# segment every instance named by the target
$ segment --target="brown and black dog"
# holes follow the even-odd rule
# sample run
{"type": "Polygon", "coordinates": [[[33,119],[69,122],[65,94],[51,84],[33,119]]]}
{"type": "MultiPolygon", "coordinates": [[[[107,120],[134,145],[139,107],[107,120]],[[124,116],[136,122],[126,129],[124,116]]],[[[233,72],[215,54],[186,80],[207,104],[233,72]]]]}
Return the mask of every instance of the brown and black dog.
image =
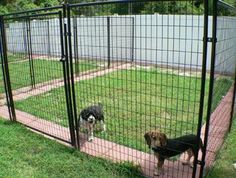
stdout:
{"type": "Polygon", "coordinates": [[[166,135],[163,133],[156,131],[150,131],[145,134],[144,137],[148,146],[154,151],[154,155],[157,157],[158,161],[157,166],[155,170],[154,175],[159,175],[163,173],[163,165],[166,158],[169,158],[180,154],[186,151],[187,151],[187,156],[188,154],[186,161],[182,163],[191,166],[190,160],[193,156],[196,157],[197,152],[198,154],[198,149],[203,147],[202,140],[200,140],[200,144],[198,147],[198,139],[196,135],[191,134],[172,139],[168,139],[166,135]]]}

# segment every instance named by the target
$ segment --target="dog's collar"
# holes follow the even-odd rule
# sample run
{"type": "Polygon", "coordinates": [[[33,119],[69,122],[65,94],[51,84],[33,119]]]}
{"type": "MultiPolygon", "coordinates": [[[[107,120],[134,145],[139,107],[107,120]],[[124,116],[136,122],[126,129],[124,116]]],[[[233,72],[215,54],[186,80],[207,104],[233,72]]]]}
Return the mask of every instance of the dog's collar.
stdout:
{"type": "Polygon", "coordinates": [[[161,148],[162,147],[154,146],[156,147],[151,147],[152,150],[156,150],[161,148]]]}
{"type": "Polygon", "coordinates": [[[157,147],[151,147],[151,149],[155,152],[160,152],[164,150],[165,150],[165,148],[156,146],[157,147]]]}

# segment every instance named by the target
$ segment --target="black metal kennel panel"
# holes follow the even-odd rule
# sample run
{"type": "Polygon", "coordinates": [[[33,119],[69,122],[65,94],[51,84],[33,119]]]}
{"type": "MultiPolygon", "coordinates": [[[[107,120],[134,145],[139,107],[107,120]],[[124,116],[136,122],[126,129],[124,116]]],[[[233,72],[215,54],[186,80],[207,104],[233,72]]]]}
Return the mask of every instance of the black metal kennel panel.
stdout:
{"type": "Polygon", "coordinates": [[[16,115],[16,120],[35,130],[69,143],[75,145],[74,127],[71,108],[69,72],[69,65],[67,56],[68,51],[64,43],[67,43],[67,34],[65,26],[66,22],[63,16],[63,9],[55,7],[54,9],[45,9],[41,11],[28,11],[27,13],[11,14],[3,17],[4,31],[5,29],[4,35],[6,47],[5,56],[5,61],[9,68],[8,69],[11,89],[8,90],[12,92],[14,102],[13,102],[16,115]]]}
{"type": "Polygon", "coordinates": [[[2,113],[6,113],[6,111],[4,105],[5,104],[7,104],[8,114],[10,115],[4,116],[10,119],[11,121],[15,121],[15,117],[14,104],[12,96],[11,87],[9,77],[9,73],[8,64],[6,60],[6,54],[5,56],[6,46],[5,37],[3,34],[5,33],[4,28],[3,18],[1,16],[0,21],[0,48],[1,74],[2,74],[0,80],[1,80],[0,85],[0,99],[1,111],[2,113]]]}
{"type": "MultiPolygon", "coordinates": [[[[206,165],[212,169],[204,172],[203,166],[201,170],[201,175],[205,175],[211,174],[212,170],[214,170],[215,162],[214,163],[215,158],[222,159],[218,157],[219,151],[223,144],[225,136],[230,130],[232,122],[234,116],[235,96],[236,82],[235,84],[236,68],[236,47],[235,49],[236,41],[236,8],[228,4],[223,1],[214,1],[212,11],[212,26],[213,24],[212,39],[213,43],[212,47],[212,51],[211,69],[209,85],[209,93],[207,113],[206,127],[205,136],[205,146],[206,152],[203,156],[203,158],[206,162],[206,165]]],[[[218,164],[216,161],[216,165],[218,164]]]]}
{"type": "MultiPolygon", "coordinates": [[[[139,165],[146,176],[153,177],[157,160],[154,155],[150,155],[150,150],[144,139],[144,134],[151,131],[158,130],[163,133],[169,138],[175,138],[190,134],[196,135],[200,141],[201,128],[204,121],[203,114],[204,95],[207,60],[207,11],[204,17],[204,4],[199,6],[198,2],[192,1],[110,1],[104,2],[85,3],[68,5],[68,25],[71,43],[69,47],[71,51],[70,58],[77,65],[75,70],[80,71],[74,78],[74,100],[77,118],[82,110],[88,106],[102,104],[105,119],[106,129],[105,133],[100,131],[99,123],[97,123],[94,132],[95,139],[89,143],[86,128],[79,126],[78,137],[80,150],[89,154],[102,156],[115,161],[129,161],[139,165]]],[[[165,161],[163,177],[194,177],[201,162],[196,160],[192,168],[181,163],[187,158],[183,153],[165,161]]],[[[78,125],[81,125],[78,118],[78,125]]]]}
{"type": "MultiPolygon", "coordinates": [[[[210,168],[226,133],[232,122],[235,94],[235,33],[235,8],[221,1],[181,0],[125,0],[108,1],[74,4],[65,4],[61,6],[9,14],[2,16],[0,20],[1,37],[0,42],[2,75],[1,81],[5,84],[0,90],[5,92],[6,101],[0,109],[8,111],[10,120],[16,120],[35,130],[69,143],[81,151],[91,155],[106,158],[116,162],[125,162],[132,163],[137,168],[137,172],[148,177],[154,177],[156,173],[161,177],[202,177],[206,167],[210,168]],[[81,121],[80,115],[81,111],[89,107],[86,111],[91,111],[91,106],[98,106],[104,116],[105,127],[101,130],[98,120],[94,126],[89,122],[81,121]],[[174,140],[176,144],[169,149],[171,153],[176,152],[180,153],[164,160],[150,152],[158,150],[160,146],[166,150],[166,145],[174,140]],[[190,159],[190,165],[186,165],[187,153],[180,149],[187,145],[190,147],[196,145],[195,158],[190,159]],[[185,140],[188,136],[195,139],[193,144],[185,140]],[[90,137],[92,129],[94,138],[90,137]],[[155,142],[158,137],[161,142],[155,142]],[[182,145],[178,149],[175,145],[182,145]],[[202,151],[197,149],[203,146],[202,151]]],[[[92,116],[96,115],[97,111],[93,111],[92,116]]]]}

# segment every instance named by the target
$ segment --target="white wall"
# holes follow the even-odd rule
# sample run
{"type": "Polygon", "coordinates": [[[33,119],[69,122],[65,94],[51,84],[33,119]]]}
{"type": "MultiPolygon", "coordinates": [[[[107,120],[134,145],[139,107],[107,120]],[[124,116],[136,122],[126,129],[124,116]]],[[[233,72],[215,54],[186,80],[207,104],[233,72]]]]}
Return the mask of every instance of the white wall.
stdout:
{"type": "MultiPolygon", "coordinates": [[[[161,65],[166,65],[178,67],[195,68],[201,69],[203,49],[203,16],[187,15],[161,15],[156,14],[152,15],[143,15],[121,16],[111,16],[110,21],[110,50],[111,60],[119,60],[130,61],[132,57],[132,46],[134,47],[133,52],[134,61],[151,63],[161,65]]],[[[74,34],[75,23],[77,23],[78,51],[79,57],[102,59],[107,59],[108,55],[108,38],[107,17],[81,17],[83,18],[71,19],[72,25],[72,39],[74,34]]],[[[34,54],[48,54],[60,56],[61,52],[60,43],[59,19],[52,19],[50,20],[39,20],[31,22],[32,49],[34,54]]],[[[23,23],[16,22],[10,24],[7,30],[8,51],[25,52],[25,44],[24,40],[26,35],[23,32],[25,28],[23,23]]],[[[208,57],[207,68],[209,71],[210,67],[211,43],[208,43],[208,57]]],[[[209,16],[209,27],[208,31],[210,36],[212,31],[212,18],[209,16]]],[[[229,70],[226,67],[220,70],[229,70]]],[[[74,40],[72,40],[72,41],[74,49],[74,40]]]]}

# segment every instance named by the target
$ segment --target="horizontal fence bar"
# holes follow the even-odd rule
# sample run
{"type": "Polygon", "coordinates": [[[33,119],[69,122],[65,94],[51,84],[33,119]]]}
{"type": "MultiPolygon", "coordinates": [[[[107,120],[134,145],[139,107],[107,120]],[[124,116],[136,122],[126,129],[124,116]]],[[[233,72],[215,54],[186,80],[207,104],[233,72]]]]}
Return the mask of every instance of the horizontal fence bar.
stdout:
{"type": "Polygon", "coordinates": [[[53,15],[57,15],[60,13],[56,12],[51,12],[53,13],[48,13],[36,14],[30,15],[18,16],[14,17],[4,18],[4,20],[10,20],[22,18],[26,18],[37,17],[49,16],[53,15]]]}
{"type": "MultiPolygon", "coordinates": [[[[91,6],[98,5],[114,4],[123,3],[131,3],[144,2],[148,3],[146,2],[170,2],[174,0],[114,0],[112,1],[104,1],[92,2],[88,2],[73,4],[68,4],[68,6],[73,7],[91,6]]],[[[175,0],[176,3],[176,1],[183,2],[188,2],[186,1],[192,2],[192,0],[175,0]]],[[[196,2],[200,2],[203,0],[196,0],[196,2]]]]}
{"type": "Polygon", "coordinates": [[[30,15],[18,16],[14,17],[4,18],[4,20],[12,20],[21,18],[25,18],[29,19],[27,18],[37,17],[41,17],[55,15],[59,15],[59,13],[57,12],[53,12],[49,13],[35,14],[30,15]]]}
{"type": "Polygon", "coordinates": [[[70,140],[66,140],[59,137],[55,135],[49,133],[45,131],[43,131],[32,126],[22,123],[20,124],[22,124],[28,128],[33,130],[34,131],[39,132],[41,134],[46,135],[53,138],[66,143],[71,144],[70,140]]]}
{"type": "Polygon", "coordinates": [[[24,11],[12,13],[4,14],[2,14],[0,15],[5,17],[8,16],[17,15],[31,13],[42,11],[46,11],[58,9],[62,8],[62,5],[58,6],[50,7],[46,8],[42,8],[31,10],[24,11]]]}
{"type": "Polygon", "coordinates": [[[236,12],[236,7],[234,7],[234,6],[227,3],[221,0],[218,1],[218,6],[223,7],[225,8],[236,12]]]}

